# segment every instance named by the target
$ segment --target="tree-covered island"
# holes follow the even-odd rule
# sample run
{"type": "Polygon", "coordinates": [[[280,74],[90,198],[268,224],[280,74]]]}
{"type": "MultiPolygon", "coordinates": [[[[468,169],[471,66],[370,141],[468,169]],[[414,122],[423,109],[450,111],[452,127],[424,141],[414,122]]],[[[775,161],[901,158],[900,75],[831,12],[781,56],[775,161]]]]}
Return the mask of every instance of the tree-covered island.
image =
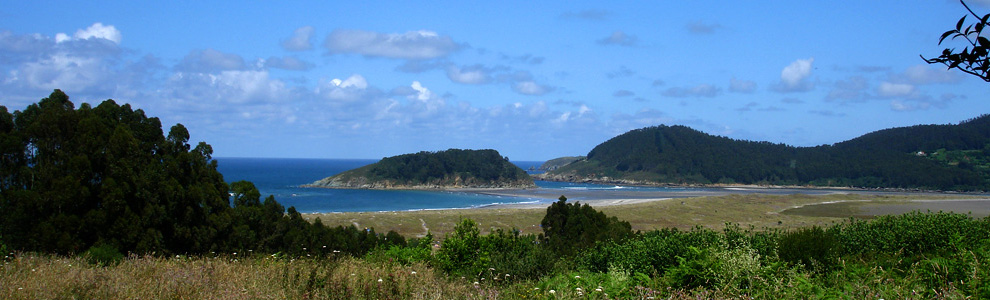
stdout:
{"type": "Polygon", "coordinates": [[[495,150],[472,150],[450,149],[445,151],[431,152],[426,151],[383,158],[379,162],[325,178],[308,185],[310,187],[338,188],[393,189],[434,189],[457,188],[529,188],[536,187],[531,177],[522,169],[509,162],[508,158],[502,156],[495,150]]]}

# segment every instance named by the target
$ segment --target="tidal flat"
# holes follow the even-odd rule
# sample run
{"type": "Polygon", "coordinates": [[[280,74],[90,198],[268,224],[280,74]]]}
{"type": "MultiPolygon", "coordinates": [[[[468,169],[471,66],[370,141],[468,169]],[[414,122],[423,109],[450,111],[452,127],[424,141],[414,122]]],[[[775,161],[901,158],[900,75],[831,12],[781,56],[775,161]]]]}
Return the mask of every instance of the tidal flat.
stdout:
{"type": "MultiPolygon", "coordinates": [[[[990,215],[990,195],[970,195],[916,192],[892,192],[860,190],[734,187],[699,189],[671,189],[665,192],[634,190],[583,190],[569,191],[564,195],[569,201],[590,205],[610,216],[630,222],[634,230],[646,231],[662,228],[688,229],[697,226],[719,229],[730,223],[757,229],[788,229],[815,225],[822,226],[843,221],[851,217],[864,218],[887,214],[900,214],[916,210],[972,212],[974,217],[990,215]]],[[[327,226],[354,225],[360,228],[374,228],[378,233],[392,230],[409,237],[417,237],[432,233],[435,238],[443,238],[460,220],[468,218],[476,221],[484,233],[499,229],[508,230],[517,229],[524,234],[538,234],[542,232],[540,223],[550,203],[562,196],[540,189],[473,190],[477,193],[510,197],[526,197],[540,200],[528,203],[494,205],[480,208],[404,211],[327,213],[305,214],[304,217],[312,221],[318,218],[327,226]]]]}

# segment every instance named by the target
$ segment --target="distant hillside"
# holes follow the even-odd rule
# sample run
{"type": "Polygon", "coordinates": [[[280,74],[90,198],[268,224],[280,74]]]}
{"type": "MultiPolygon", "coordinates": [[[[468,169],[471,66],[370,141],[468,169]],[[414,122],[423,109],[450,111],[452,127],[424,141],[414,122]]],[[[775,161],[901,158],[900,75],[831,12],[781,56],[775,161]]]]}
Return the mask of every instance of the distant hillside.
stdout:
{"type": "Polygon", "coordinates": [[[580,160],[585,159],[585,156],[568,156],[566,157],[562,157],[549,160],[543,163],[538,169],[544,171],[549,171],[554,170],[576,161],[580,160]]]}
{"type": "Polygon", "coordinates": [[[319,180],[309,185],[313,187],[343,188],[394,189],[430,189],[453,188],[524,188],[535,187],[533,180],[525,171],[509,162],[508,158],[501,156],[496,150],[469,150],[452,149],[444,151],[407,154],[384,158],[379,162],[319,180]]]}
{"type": "Polygon", "coordinates": [[[659,126],[634,130],[615,137],[597,146],[589,152],[586,159],[540,175],[541,179],[571,181],[601,181],[652,184],[765,184],[788,185],[843,186],[874,188],[910,188],[952,190],[985,190],[989,187],[987,167],[979,164],[980,159],[970,159],[965,155],[981,156],[990,149],[990,116],[985,115],[956,125],[923,125],[877,131],[842,143],[815,147],[795,147],[782,144],[737,140],[708,134],[683,126],[659,126]],[[955,153],[968,163],[954,162],[929,155],[940,150],[944,153],[955,153]]]}

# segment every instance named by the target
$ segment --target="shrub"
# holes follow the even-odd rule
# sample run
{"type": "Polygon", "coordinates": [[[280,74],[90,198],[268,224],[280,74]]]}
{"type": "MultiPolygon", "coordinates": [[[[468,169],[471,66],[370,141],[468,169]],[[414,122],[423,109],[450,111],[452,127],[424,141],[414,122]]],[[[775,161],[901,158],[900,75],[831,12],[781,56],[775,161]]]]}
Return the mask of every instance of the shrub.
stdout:
{"type": "Polygon", "coordinates": [[[116,247],[108,244],[101,244],[92,247],[84,253],[84,256],[90,264],[101,266],[110,266],[118,264],[123,260],[124,256],[116,247]]]}
{"type": "Polygon", "coordinates": [[[836,237],[831,233],[817,226],[809,228],[803,228],[783,234],[780,238],[779,247],[777,251],[779,257],[782,261],[794,264],[800,264],[812,271],[823,272],[830,270],[837,265],[840,246],[836,237]]]}

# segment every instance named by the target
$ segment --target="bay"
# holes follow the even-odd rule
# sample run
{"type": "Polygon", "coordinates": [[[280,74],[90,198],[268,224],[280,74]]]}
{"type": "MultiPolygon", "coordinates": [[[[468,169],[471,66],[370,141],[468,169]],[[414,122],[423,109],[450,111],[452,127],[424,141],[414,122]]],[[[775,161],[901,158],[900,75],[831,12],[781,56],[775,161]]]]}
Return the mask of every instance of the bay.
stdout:
{"type": "MultiPolygon", "coordinates": [[[[285,207],[294,206],[299,212],[306,213],[393,211],[437,209],[472,208],[498,204],[539,202],[544,200],[533,198],[486,195],[462,192],[440,191],[374,190],[306,188],[300,186],[352,169],[377,162],[372,159],[300,159],[278,158],[215,158],[218,163],[218,168],[227,183],[243,180],[252,181],[264,197],[271,195],[285,207]]],[[[542,162],[532,161],[514,162],[523,169],[539,166],[542,162]]]]}

